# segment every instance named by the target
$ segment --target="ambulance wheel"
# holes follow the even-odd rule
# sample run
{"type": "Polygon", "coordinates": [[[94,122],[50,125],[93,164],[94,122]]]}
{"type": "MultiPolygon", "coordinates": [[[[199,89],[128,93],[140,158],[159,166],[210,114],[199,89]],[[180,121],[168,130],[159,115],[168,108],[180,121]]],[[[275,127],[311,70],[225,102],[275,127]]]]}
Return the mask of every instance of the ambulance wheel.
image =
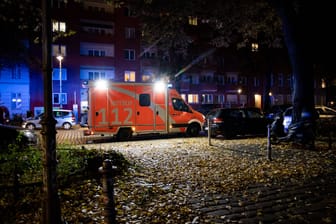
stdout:
{"type": "Polygon", "coordinates": [[[187,129],[187,135],[193,137],[195,137],[199,135],[200,130],[201,130],[199,125],[195,123],[191,124],[190,124],[187,129]]]}
{"type": "Polygon", "coordinates": [[[132,133],[131,129],[123,128],[125,129],[120,129],[118,132],[117,136],[117,140],[125,140],[131,138],[132,134],[132,133]]]}

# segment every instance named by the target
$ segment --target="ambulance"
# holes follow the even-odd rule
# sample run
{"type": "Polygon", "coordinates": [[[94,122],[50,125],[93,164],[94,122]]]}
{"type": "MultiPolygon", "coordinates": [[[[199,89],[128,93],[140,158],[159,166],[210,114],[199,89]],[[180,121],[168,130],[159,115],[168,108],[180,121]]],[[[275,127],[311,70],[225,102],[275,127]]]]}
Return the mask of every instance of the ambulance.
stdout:
{"type": "Polygon", "coordinates": [[[117,82],[102,80],[97,81],[90,81],[87,83],[88,91],[88,130],[85,134],[105,136],[114,136],[118,139],[127,139],[135,135],[150,134],[159,134],[184,133],[189,136],[198,136],[205,119],[204,115],[194,109],[184,101],[176,89],[171,88],[167,83],[141,83],[117,82]]]}

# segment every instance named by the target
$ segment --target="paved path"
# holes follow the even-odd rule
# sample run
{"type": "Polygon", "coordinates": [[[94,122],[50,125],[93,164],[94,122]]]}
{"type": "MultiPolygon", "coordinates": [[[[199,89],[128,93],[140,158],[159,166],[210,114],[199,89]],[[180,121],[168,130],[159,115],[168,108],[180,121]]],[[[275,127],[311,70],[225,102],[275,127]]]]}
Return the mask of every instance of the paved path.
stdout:
{"type": "MultiPolygon", "coordinates": [[[[211,195],[199,192],[195,192],[189,202],[192,208],[200,212],[202,219],[193,223],[209,223],[213,224],[218,223],[314,223],[336,223],[336,176],[320,177],[310,180],[309,182],[291,181],[287,183],[279,183],[271,186],[257,185],[250,185],[247,189],[230,194],[223,192],[211,195]]],[[[57,130],[57,139],[58,143],[67,144],[84,144],[92,139],[83,135],[84,128],[78,128],[70,130],[57,130]]]]}
{"type": "Polygon", "coordinates": [[[66,130],[60,130],[62,129],[57,130],[56,139],[58,144],[85,144],[88,137],[85,137],[84,134],[84,128],[74,128],[76,129],[66,130]]]}
{"type": "Polygon", "coordinates": [[[207,195],[201,198],[195,198],[191,200],[192,206],[206,216],[209,223],[336,223],[336,177],[328,178],[322,179],[315,179],[308,183],[288,184],[273,186],[261,186],[263,185],[250,186],[244,191],[237,192],[233,195],[220,194],[216,195],[207,195]]]}

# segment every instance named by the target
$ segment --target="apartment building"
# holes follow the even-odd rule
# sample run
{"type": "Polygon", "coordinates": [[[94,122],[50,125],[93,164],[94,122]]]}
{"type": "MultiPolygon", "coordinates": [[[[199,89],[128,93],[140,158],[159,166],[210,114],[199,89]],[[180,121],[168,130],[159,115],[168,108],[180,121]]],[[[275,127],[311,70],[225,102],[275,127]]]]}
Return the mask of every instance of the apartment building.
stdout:
{"type": "MultiPolygon", "coordinates": [[[[89,80],[107,79],[116,81],[133,82],[142,80],[140,72],[140,61],[138,56],[140,53],[140,33],[138,20],[130,8],[126,5],[107,4],[104,0],[66,1],[61,0],[54,2],[52,11],[53,35],[57,36],[52,46],[53,68],[52,81],[53,79],[52,92],[53,106],[56,108],[72,109],[79,120],[81,114],[87,110],[88,100],[87,90],[83,84],[89,80]]],[[[35,115],[41,113],[44,107],[43,98],[43,81],[40,66],[37,64],[30,67],[31,74],[30,105],[30,109],[35,115]]],[[[40,46],[36,46],[33,50],[37,56],[41,50],[40,46]]]]}
{"type": "MultiPolygon", "coordinates": [[[[117,5],[113,3],[108,4],[103,0],[66,1],[65,0],[53,1],[52,17],[54,41],[52,47],[53,74],[52,93],[53,106],[57,108],[72,109],[79,122],[82,113],[87,110],[88,100],[87,90],[83,84],[89,80],[105,79],[126,82],[147,82],[166,75],[188,103],[200,111],[205,111],[212,107],[221,106],[229,107],[240,106],[254,106],[262,108],[267,99],[272,104],[286,104],[291,103],[291,75],[288,63],[282,59],[284,55],[278,52],[273,52],[275,57],[270,70],[269,65],[257,50],[255,44],[243,54],[249,56],[249,60],[242,59],[237,51],[227,48],[218,48],[213,51],[194,55],[198,62],[190,61],[190,66],[183,68],[176,74],[165,74],[169,61],[168,55],[159,54],[155,46],[148,47],[142,44],[141,40],[139,19],[127,4],[117,5]]],[[[41,46],[32,43],[27,45],[35,58],[30,64],[18,63],[14,66],[1,68],[0,73],[0,105],[8,108],[11,115],[18,114],[26,116],[28,112],[36,115],[42,112],[44,108],[44,99],[41,46]]],[[[325,104],[325,93],[321,85],[321,78],[316,77],[316,95],[315,100],[316,104],[325,104]]]]}
{"type": "Polygon", "coordinates": [[[26,114],[26,112],[30,110],[30,75],[28,66],[24,63],[18,63],[9,66],[5,66],[0,69],[0,116],[2,116],[1,120],[6,119],[11,116],[26,114]]]}

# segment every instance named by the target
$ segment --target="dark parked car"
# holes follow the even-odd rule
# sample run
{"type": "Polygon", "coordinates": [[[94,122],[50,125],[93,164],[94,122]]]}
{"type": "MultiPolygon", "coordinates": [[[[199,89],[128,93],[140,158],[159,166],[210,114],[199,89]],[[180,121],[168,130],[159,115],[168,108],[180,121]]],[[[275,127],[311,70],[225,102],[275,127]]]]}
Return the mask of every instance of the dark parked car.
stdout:
{"type": "Polygon", "coordinates": [[[34,132],[34,131],[28,129],[24,129],[20,127],[7,125],[1,125],[0,123],[0,137],[1,135],[0,142],[0,149],[3,150],[7,149],[9,144],[13,144],[17,143],[17,138],[21,133],[22,135],[22,139],[20,144],[23,146],[33,145],[37,144],[37,136],[34,132]]]}
{"type": "Polygon", "coordinates": [[[214,137],[221,135],[227,138],[233,138],[239,135],[267,135],[267,126],[272,120],[267,119],[258,108],[217,108],[210,111],[206,116],[206,120],[204,124],[203,129],[206,133],[208,130],[208,119],[210,120],[211,136],[214,137]]]}
{"type": "Polygon", "coordinates": [[[272,105],[270,109],[266,112],[265,111],[265,116],[270,119],[274,119],[275,118],[277,114],[283,113],[286,109],[292,106],[291,104],[282,104],[278,105],[272,105]]]}

